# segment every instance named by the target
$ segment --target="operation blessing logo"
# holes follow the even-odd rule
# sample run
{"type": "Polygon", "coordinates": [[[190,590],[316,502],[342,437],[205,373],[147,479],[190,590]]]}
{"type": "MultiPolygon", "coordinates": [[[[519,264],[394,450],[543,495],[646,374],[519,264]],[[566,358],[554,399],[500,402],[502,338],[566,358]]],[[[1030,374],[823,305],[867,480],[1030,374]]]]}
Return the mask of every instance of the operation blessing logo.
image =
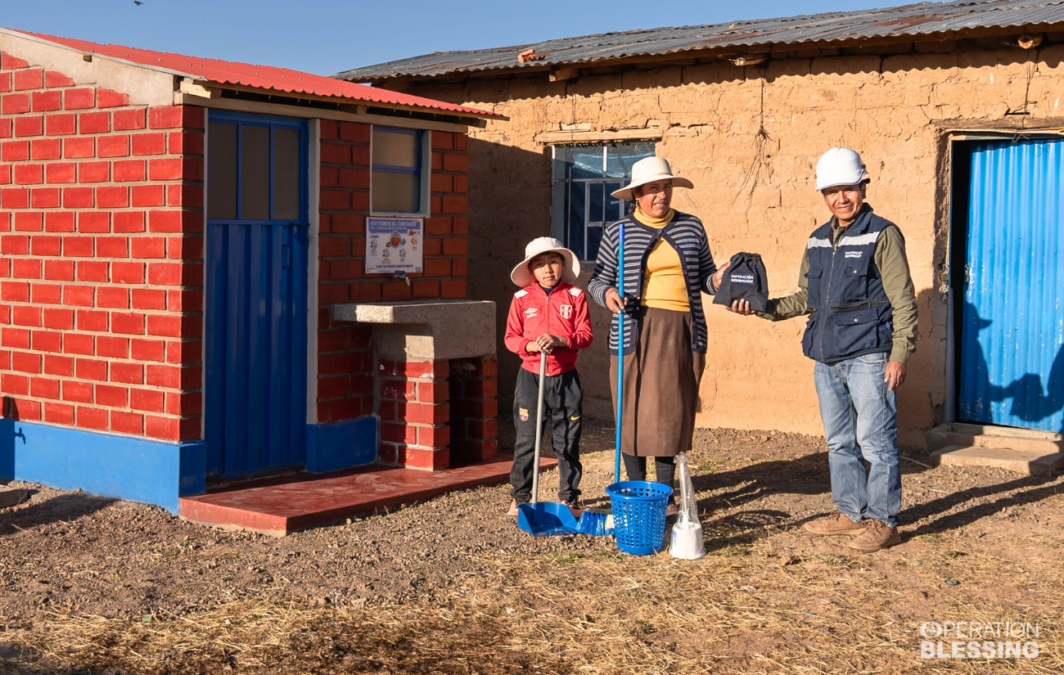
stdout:
{"type": "Polygon", "coordinates": [[[1002,621],[991,622],[977,621],[943,622],[926,622],[920,626],[919,633],[924,640],[920,643],[921,657],[925,659],[937,658],[968,659],[1001,659],[1036,658],[1039,654],[1039,645],[1032,638],[1039,638],[1039,625],[1024,622],[1002,621]]]}
{"type": "Polygon", "coordinates": [[[737,283],[746,284],[755,284],[755,278],[753,275],[745,274],[731,274],[730,279],[733,284],[737,283]]]}

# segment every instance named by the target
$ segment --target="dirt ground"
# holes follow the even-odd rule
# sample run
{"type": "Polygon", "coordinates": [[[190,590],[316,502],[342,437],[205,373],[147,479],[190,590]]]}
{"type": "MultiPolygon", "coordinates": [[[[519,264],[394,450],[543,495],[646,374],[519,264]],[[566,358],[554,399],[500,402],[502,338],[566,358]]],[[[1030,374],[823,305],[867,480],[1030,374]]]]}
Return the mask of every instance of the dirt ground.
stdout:
{"type": "MultiPolygon", "coordinates": [[[[620,555],[611,539],[574,536],[532,539],[501,516],[508,503],[508,486],[474,489],[282,538],[218,531],[182,522],[159,508],[42,488],[27,503],[0,513],[0,672],[55,673],[204,673],[225,672],[508,673],[1013,672],[1050,673],[1064,670],[1061,612],[1063,581],[1064,478],[1029,478],[994,469],[928,468],[928,457],[905,452],[902,545],[868,556],[846,549],[846,538],[810,538],[798,528],[831,508],[826,455],[821,437],[717,429],[698,431],[691,457],[708,555],[699,561],[620,555]],[[1039,657],[1002,660],[921,659],[919,628],[928,621],[1020,621],[1038,625],[1039,657]]],[[[612,473],[612,428],[593,422],[585,435],[585,500],[601,502],[612,473]]],[[[553,470],[541,479],[548,490],[557,484],[553,470]]]]}

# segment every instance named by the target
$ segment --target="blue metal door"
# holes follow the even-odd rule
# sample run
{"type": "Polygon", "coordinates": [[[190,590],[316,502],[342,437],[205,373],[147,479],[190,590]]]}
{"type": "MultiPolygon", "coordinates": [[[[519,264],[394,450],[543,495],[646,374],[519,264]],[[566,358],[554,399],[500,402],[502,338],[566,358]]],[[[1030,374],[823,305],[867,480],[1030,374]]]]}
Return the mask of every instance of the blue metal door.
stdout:
{"type": "Polygon", "coordinates": [[[208,447],[207,476],[229,477],[300,465],[305,463],[307,294],[307,268],[306,123],[300,120],[211,112],[208,131],[206,278],[207,283],[205,434],[208,447]]]}
{"type": "Polygon", "coordinates": [[[982,423],[1058,432],[1064,427],[1064,185],[1064,142],[1049,139],[1018,142],[992,142],[972,147],[967,246],[962,324],[959,411],[962,419],[982,423]]]}

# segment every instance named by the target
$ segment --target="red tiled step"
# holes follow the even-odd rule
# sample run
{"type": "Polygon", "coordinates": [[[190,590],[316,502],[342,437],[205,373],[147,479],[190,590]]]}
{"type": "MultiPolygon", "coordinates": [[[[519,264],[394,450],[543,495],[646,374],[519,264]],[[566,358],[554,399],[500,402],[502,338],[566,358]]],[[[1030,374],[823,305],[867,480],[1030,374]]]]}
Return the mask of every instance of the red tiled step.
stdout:
{"type": "MultiPolygon", "coordinates": [[[[325,474],[300,474],[248,484],[231,486],[216,492],[180,499],[179,515],[192,522],[219,527],[250,530],[279,537],[296,530],[375,510],[430,498],[447,492],[479,486],[500,484],[508,480],[512,457],[506,456],[492,461],[433,472],[374,465],[325,474]]],[[[542,458],[541,469],[554,467],[558,460],[542,458]]]]}

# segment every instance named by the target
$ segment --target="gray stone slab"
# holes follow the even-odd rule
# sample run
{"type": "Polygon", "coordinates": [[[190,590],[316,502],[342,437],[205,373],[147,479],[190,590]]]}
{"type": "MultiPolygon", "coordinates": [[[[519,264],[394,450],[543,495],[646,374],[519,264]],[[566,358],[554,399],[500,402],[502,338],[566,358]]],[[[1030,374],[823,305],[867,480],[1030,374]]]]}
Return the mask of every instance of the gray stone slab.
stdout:
{"type": "Polygon", "coordinates": [[[1064,467],[1064,453],[1048,453],[1037,451],[975,446],[959,446],[955,445],[942,448],[932,453],[931,457],[934,462],[943,465],[992,467],[1005,469],[1028,475],[1050,475],[1064,467]]]}
{"type": "Polygon", "coordinates": [[[496,324],[495,316],[496,304],[490,301],[457,300],[453,301],[415,301],[388,303],[348,303],[333,305],[331,311],[332,321],[372,324],[375,351],[382,358],[413,361],[430,361],[489,356],[495,354],[496,324]]]}

